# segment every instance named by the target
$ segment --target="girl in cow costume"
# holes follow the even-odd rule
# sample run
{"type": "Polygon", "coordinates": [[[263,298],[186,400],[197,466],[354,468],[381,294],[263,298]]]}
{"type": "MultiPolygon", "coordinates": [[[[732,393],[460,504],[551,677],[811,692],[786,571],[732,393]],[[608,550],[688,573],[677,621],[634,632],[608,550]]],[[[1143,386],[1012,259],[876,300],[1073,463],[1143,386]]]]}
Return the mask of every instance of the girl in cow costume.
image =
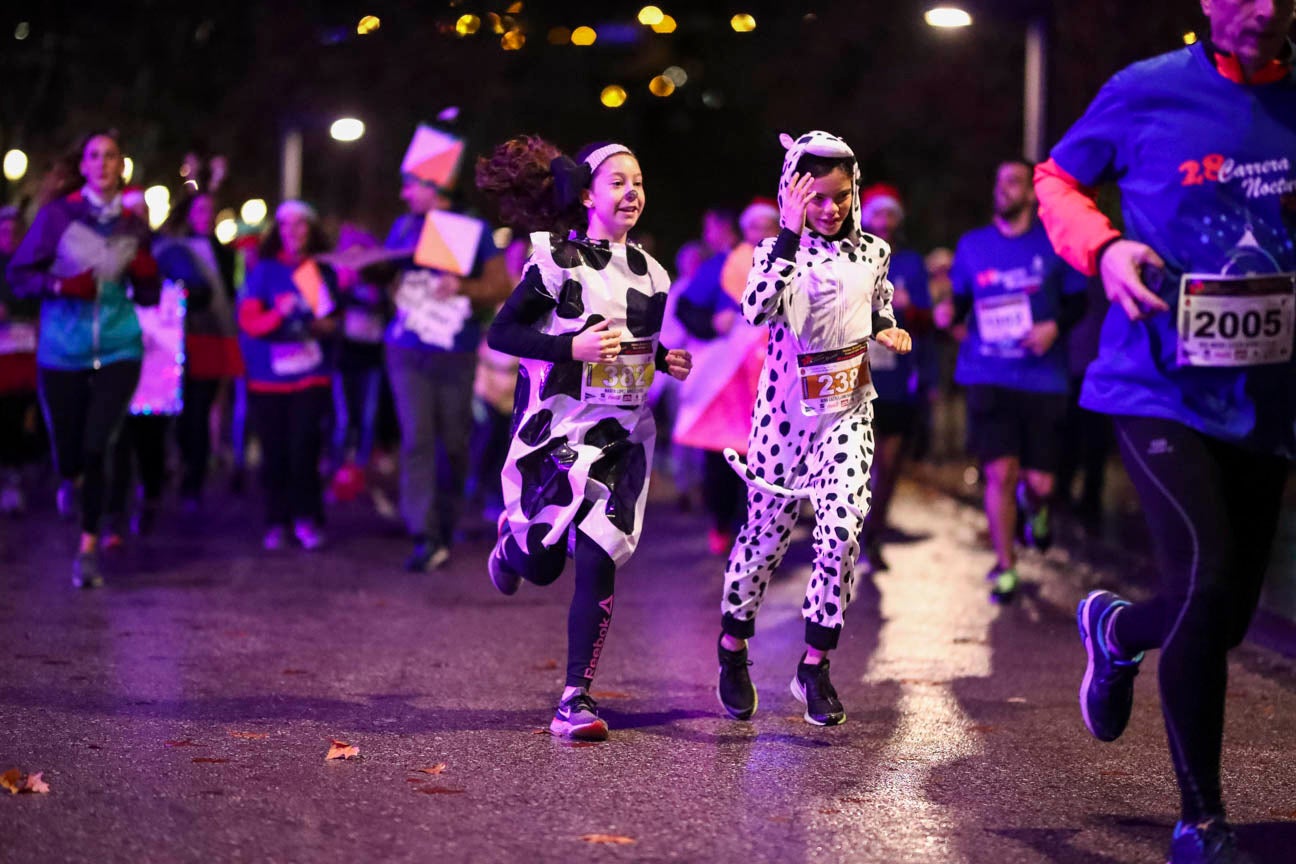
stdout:
{"type": "Polygon", "coordinates": [[[827,653],[837,646],[845,607],[851,602],[861,530],[870,499],[868,484],[873,447],[871,399],[875,398],[868,367],[868,339],[873,338],[900,354],[910,351],[910,335],[897,327],[891,304],[893,289],[887,278],[890,249],[883,240],[860,230],[859,177],[854,153],[841,138],[816,130],[796,139],[780,136],[786,151],[778,192],[781,232],[757,246],[742,303],[742,314],[752,325],[769,324],[770,340],[754,413],[746,464],[731,451],[726,455],[748,482],[748,516],[730,554],[725,576],[718,694],[724,709],[736,719],[749,719],[757,708],[757,694],[749,676],[746,641],[754,634],[756,615],[773,573],[787,551],[802,499],[811,499],[815,514],[815,560],[803,605],[806,650],[791,682],[792,695],[806,706],[805,720],[816,725],[837,725],[846,717],[830,680],[827,653]]]}
{"type": "Polygon", "coordinates": [[[630,149],[620,144],[587,145],[572,161],[543,139],[524,136],[505,143],[477,166],[478,186],[497,197],[504,221],[522,228],[548,228],[529,235],[533,249],[521,281],[502,308],[488,334],[489,347],[522,358],[514,401],[513,436],[502,478],[505,507],[488,566],[493,585],[505,595],[516,592],[522,579],[544,586],[559,578],[568,556],[574,557],[576,586],[569,614],[567,684],[549,729],[556,735],[602,741],[609,733],[588,691],[611,622],[615,569],[628,561],[640,538],[656,432],[646,398],[655,370],[683,380],[692,366],[689,352],[660,346],[659,337],[670,279],[661,264],[625,238],[642,213],[645,199],[641,168],[630,149]]]}

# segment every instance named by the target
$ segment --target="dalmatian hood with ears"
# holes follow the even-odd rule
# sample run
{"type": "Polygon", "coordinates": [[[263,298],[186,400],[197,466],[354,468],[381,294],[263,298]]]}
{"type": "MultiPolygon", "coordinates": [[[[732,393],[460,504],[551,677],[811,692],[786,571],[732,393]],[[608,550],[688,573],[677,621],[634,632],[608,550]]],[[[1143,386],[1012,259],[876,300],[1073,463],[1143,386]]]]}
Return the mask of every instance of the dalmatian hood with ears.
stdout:
{"type": "Polygon", "coordinates": [[[778,204],[782,209],[785,194],[802,156],[807,154],[829,158],[850,158],[854,165],[852,176],[852,200],[850,220],[846,229],[848,237],[854,238],[861,230],[861,218],[859,190],[861,185],[858,162],[853,151],[843,139],[825,131],[815,130],[804,134],[794,140],[789,134],[782,133],[779,140],[786,151],[778,188],[778,204]]]}

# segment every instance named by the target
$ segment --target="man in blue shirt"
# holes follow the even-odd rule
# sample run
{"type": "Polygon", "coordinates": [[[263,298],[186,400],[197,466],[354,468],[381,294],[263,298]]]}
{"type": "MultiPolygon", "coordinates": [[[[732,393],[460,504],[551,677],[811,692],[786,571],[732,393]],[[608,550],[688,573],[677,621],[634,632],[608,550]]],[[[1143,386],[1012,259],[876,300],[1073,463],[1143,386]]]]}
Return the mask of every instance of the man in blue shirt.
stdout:
{"type": "Polygon", "coordinates": [[[1061,332],[1083,312],[1084,281],[1057,256],[1036,217],[1031,164],[1009,160],[998,166],[994,191],[994,216],[990,225],[969,232],[958,241],[951,276],[957,326],[967,321],[954,377],[967,391],[969,449],[982,463],[985,476],[984,502],[997,562],[987,576],[994,601],[1010,600],[1018,586],[1014,537],[1021,507],[1023,541],[1042,549],[1050,543],[1048,503],[1053,494],[1059,457],[1058,444],[1067,405],[1068,381],[1061,332]]]}

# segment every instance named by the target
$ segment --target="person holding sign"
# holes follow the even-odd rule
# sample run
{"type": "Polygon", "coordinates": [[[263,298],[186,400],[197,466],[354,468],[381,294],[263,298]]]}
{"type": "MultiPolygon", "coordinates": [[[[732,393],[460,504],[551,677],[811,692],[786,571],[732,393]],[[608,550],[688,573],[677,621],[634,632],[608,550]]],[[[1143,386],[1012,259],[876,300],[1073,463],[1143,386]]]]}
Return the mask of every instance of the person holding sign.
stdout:
{"type": "Polygon", "coordinates": [[[912,349],[909,334],[896,326],[888,272],[889,244],[861,229],[858,167],[854,153],[842,138],[815,130],[796,139],[780,136],[785,151],[778,193],[780,232],[757,245],[740,305],[743,317],[753,326],[769,325],[769,341],[753,415],[746,467],[732,449],[725,454],[748,481],[747,518],[730,553],[724,579],[717,693],[724,710],[735,719],[750,719],[759,700],[748,670],[747,640],[754,636],[756,616],[774,572],[787,551],[803,498],[809,498],[815,509],[815,561],[802,608],[806,647],[789,686],[794,697],[805,706],[804,720],[815,725],[839,725],[847,716],[830,679],[828,653],[837,647],[846,609],[853,597],[861,534],[870,502],[868,479],[873,450],[871,352],[879,343],[902,355],[912,349]]]}
{"type": "Polygon", "coordinates": [[[327,251],[328,243],[313,208],[304,202],[288,199],[277,208],[274,223],[262,240],[258,264],[252,269],[239,296],[237,312],[247,373],[250,406],[262,449],[262,481],[267,497],[267,531],[262,545],[271,552],[285,545],[290,524],[301,547],[311,551],[323,545],[323,502],[319,464],[323,441],[323,421],[329,406],[331,374],[324,344],[337,330],[336,277],[332,269],[320,266],[311,256],[327,251]]]}
{"type": "Polygon", "coordinates": [[[1049,502],[1054,493],[1062,426],[1067,414],[1068,382],[1064,342],[1058,337],[1083,315],[1085,281],[1056,255],[1036,217],[1030,164],[1011,160],[998,165],[993,195],[993,223],[965,234],[957,243],[951,275],[955,324],[960,333],[966,322],[954,379],[967,389],[968,439],[970,452],[981,462],[985,476],[984,503],[997,562],[986,575],[992,601],[1007,602],[1014,597],[1019,585],[1014,534],[1020,532],[1022,543],[1044,550],[1051,544],[1049,502]]]}
{"type": "Polygon", "coordinates": [[[402,163],[401,196],[409,211],[394,222],[385,244],[389,251],[403,251],[393,285],[394,318],[385,333],[386,363],[401,432],[400,510],[414,546],[404,565],[411,572],[432,571],[448,562],[469,463],[473,388],[483,324],[511,289],[506,266],[484,222],[450,211],[449,191],[456,177],[463,146],[459,140],[426,126],[419,126],[402,163]]]}
{"type": "Polygon", "coordinates": [[[1228,652],[1242,641],[1254,613],[1274,542],[1286,479],[1296,456],[1296,368],[1292,359],[1296,284],[1296,60],[1289,37],[1296,1],[1202,0],[1210,25],[1209,39],[1133,65],[1113,76],[1035,174],[1042,219],[1059,253],[1088,274],[1099,274],[1112,304],[1103,326],[1098,357],[1088,367],[1080,400],[1084,408],[1113,415],[1124,462],[1138,492],[1161,574],[1161,590],[1149,601],[1131,604],[1109,591],[1093,592],[1081,602],[1076,616],[1088,659],[1079,694],[1082,717],[1092,735],[1106,742],[1121,736],[1131,713],[1134,679],[1146,651],[1159,648],[1158,683],[1170,752],[1181,795],[1181,817],[1171,836],[1171,864],[1242,861],[1223,806],[1220,773],[1228,652]],[[1113,227],[1092,202],[1092,186],[1113,181],[1120,187],[1124,234],[1113,227]]]}
{"type": "Polygon", "coordinates": [[[16,297],[41,299],[37,356],[40,397],[54,448],[55,463],[65,485],[81,479],[81,536],[72,576],[73,585],[82,588],[102,587],[98,535],[106,491],[106,460],[124,420],[140,374],[142,339],[134,305],[156,305],[162,285],[151,250],[148,224],[122,206],[123,154],[115,131],[99,131],[86,136],[78,151],[80,171],[86,182],[80,189],[43,207],[11,260],[7,275],[16,297]]]}
{"type": "Polygon", "coordinates": [[[516,592],[522,579],[545,586],[559,578],[569,555],[575,559],[575,590],[569,613],[566,685],[549,729],[558,736],[604,740],[609,730],[589,692],[612,617],[616,569],[628,562],[640,539],[655,441],[655,425],[646,399],[656,371],[687,379],[692,360],[687,350],[666,350],[659,339],[670,280],[662,265],[626,238],[639,219],[646,202],[641,167],[631,150],[620,144],[590,144],[572,160],[542,138],[523,136],[505,143],[477,164],[477,186],[497,198],[504,221],[522,230],[548,228],[531,234],[532,252],[519,285],[501,309],[487,336],[490,347],[522,358],[514,402],[514,435],[503,472],[504,508],[488,568],[493,585],[507,596],[516,592]]]}

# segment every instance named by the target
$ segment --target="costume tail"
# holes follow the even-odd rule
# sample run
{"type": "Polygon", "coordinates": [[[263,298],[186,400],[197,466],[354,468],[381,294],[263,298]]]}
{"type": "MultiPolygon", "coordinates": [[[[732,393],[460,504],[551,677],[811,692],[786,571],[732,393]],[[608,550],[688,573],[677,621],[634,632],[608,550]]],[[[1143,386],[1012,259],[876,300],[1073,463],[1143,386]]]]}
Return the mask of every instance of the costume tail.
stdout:
{"type": "MultiPolygon", "coordinates": [[[[792,489],[776,485],[755,475],[739,454],[731,448],[725,448],[724,455],[729,466],[744,479],[749,486],[776,496],[798,499],[809,499],[814,491],[809,486],[798,489],[792,489]]],[[[861,520],[865,519],[867,511],[845,500],[840,500],[833,503],[852,512],[861,520]]]]}

